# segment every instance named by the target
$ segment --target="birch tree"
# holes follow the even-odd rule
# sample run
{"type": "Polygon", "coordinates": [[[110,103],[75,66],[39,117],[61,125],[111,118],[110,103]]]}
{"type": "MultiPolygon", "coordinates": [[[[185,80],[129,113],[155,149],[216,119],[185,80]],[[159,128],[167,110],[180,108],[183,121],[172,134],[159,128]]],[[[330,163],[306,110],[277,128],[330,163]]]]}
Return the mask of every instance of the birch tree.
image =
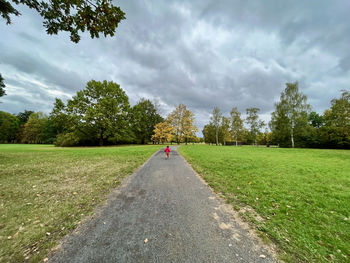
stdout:
{"type": "Polygon", "coordinates": [[[257,135],[260,131],[263,126],[265,125],[263,121],[259,119],[258,112],[261,110],[258,108],[249,108],[245,110],[247,115],[246,120],[247,125],[248,123],[250,135],[255,145],[257,144],[257,135]]]}
{"type": "Polygon", "coordinates": [[[221,129],[222,135],[223,145],[226,145],[226,142],[230,140],[231,139],[230,128],[230,119],[227,117],[223,116],[221,122],[221,129]]]}
{"type": "Polygon", "coordinates": [[[275,110],[272,114],[271,123],[271,127],[274,133],[288,133],[290,138],[291,146],[293,149],[295,146],[295,132],[296,128],[307,125],[307,112],[310,111],[310,106],[307,102],[307,96],[299,92],[298,81],[293,83],[286,83],[286,88],[281,94],[280,101],[275,104],[275,110]]]}
{"type": "Polygon", "coordinates": [[[218,145],[219,138],[219,132],[220,124],[222,116],[222,114],[219,108],[218,107],[214,107],[211,118],[211,124],[215,127],[215,131],[216,145],[218,145]]]}
{"type": "Polygon", "coordinates": [[[241,113],[238,111],[237,107],[233,107],[230,113],[231,129],[231,134],[236,143],[236,147],[238,144],[238,140],[241,136],[244,130],[244,126],[243,121],[241,117],[241,113]]]}

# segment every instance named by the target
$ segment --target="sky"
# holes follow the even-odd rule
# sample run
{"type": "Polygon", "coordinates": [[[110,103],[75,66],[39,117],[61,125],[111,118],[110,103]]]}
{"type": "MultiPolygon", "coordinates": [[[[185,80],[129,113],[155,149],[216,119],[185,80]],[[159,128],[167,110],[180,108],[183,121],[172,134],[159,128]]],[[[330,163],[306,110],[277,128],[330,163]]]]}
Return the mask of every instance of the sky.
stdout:
{"type": "Polygon", "coordinates": [[[216,106],[227,116],[232,108],[237,106],[244,116],[246,108],[259,107],[261,119],[268,122],[281,93],[285,88],[285,83],[298,81],[300,91],[306,95],[314,111],[321,113],[330,106],[331,99],[339,97],[342,90],[350,90],[350,21],[349,17],[350,1],[346,0],[283,0],[212,0],[171,1],[163,0],[145,1],[122,0],[113,2],[126,13],[126,19],[121,22],[114,37],[92,39],[85,33],[78,45],[70,41],[68,33],[61,32],[57,35],[47,35],[42,24],[43,20],[36,12],[23,6],[18,6],[22,16],[14,17],[12,25],[6,25],[5,20],[0,17],[0,72],[5,80],[7,96],[0,97],[0,110],[16,114],[25,110],[41,111],[49,115],[56,97],[66,101],[86,86],[89,80],[105,80],[117,82],[127,94],[132,106],[143,97],[157,102],[164,117],[180,103],[185,104],[195,115],[200,131],[209,121],[212,110],[216,106]]]}

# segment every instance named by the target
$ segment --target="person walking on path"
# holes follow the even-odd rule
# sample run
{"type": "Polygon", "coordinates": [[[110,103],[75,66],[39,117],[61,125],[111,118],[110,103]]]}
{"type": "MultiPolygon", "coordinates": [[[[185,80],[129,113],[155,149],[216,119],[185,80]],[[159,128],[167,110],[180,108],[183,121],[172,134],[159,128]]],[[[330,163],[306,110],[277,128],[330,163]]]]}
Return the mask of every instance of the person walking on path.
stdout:
{"type": "Polygon", "coordinates": [[[168,159],[169,158],[170,150],[169,146],[167,146],[164,151],[165,153],[165,158],[168,159]]]}

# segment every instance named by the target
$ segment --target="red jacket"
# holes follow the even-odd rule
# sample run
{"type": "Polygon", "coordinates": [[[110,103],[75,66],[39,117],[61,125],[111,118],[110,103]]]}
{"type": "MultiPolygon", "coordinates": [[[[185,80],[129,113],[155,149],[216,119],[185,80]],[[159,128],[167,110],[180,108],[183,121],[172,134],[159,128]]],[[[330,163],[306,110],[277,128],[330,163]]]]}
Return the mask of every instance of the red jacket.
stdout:
{"type": "Polygon", "coordinates": [[[164,152],[165,151],[167,153],[171,152],[170,151],[170,148],[165,148],[164,152]]]}

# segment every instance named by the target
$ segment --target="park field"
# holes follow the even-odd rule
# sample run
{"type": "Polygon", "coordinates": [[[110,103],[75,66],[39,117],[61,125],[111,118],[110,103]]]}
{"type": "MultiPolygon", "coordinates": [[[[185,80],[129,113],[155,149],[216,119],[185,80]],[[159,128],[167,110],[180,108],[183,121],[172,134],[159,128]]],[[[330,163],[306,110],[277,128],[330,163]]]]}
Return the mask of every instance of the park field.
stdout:
{"type": "Polygon", "coordinates": [[[215,191],[220,194],[247,220],[256,225],[259,233],[268,240],[273,241],[280,249],[280,258],[288,262],[350,262],[350,151],[342,150],[294,149],[222,146],[193,145],[195,146],[181,146],[178,151],[191,163],[194,168],[215,191]]]}
{"type": "Polygon", "coordinates": [[[126,176],[132,173],[134,169],[144,163],[161,146],[133,146],[109,147],[60,148],[48,145],[0,145],[0,219],[0,262],[38,262],[42,260],[52,247],[56,245],[58,240],[77,226],[81,220],[92,213],[98,204],[105,200],[111,189],[117,187],[126,176]]]}

